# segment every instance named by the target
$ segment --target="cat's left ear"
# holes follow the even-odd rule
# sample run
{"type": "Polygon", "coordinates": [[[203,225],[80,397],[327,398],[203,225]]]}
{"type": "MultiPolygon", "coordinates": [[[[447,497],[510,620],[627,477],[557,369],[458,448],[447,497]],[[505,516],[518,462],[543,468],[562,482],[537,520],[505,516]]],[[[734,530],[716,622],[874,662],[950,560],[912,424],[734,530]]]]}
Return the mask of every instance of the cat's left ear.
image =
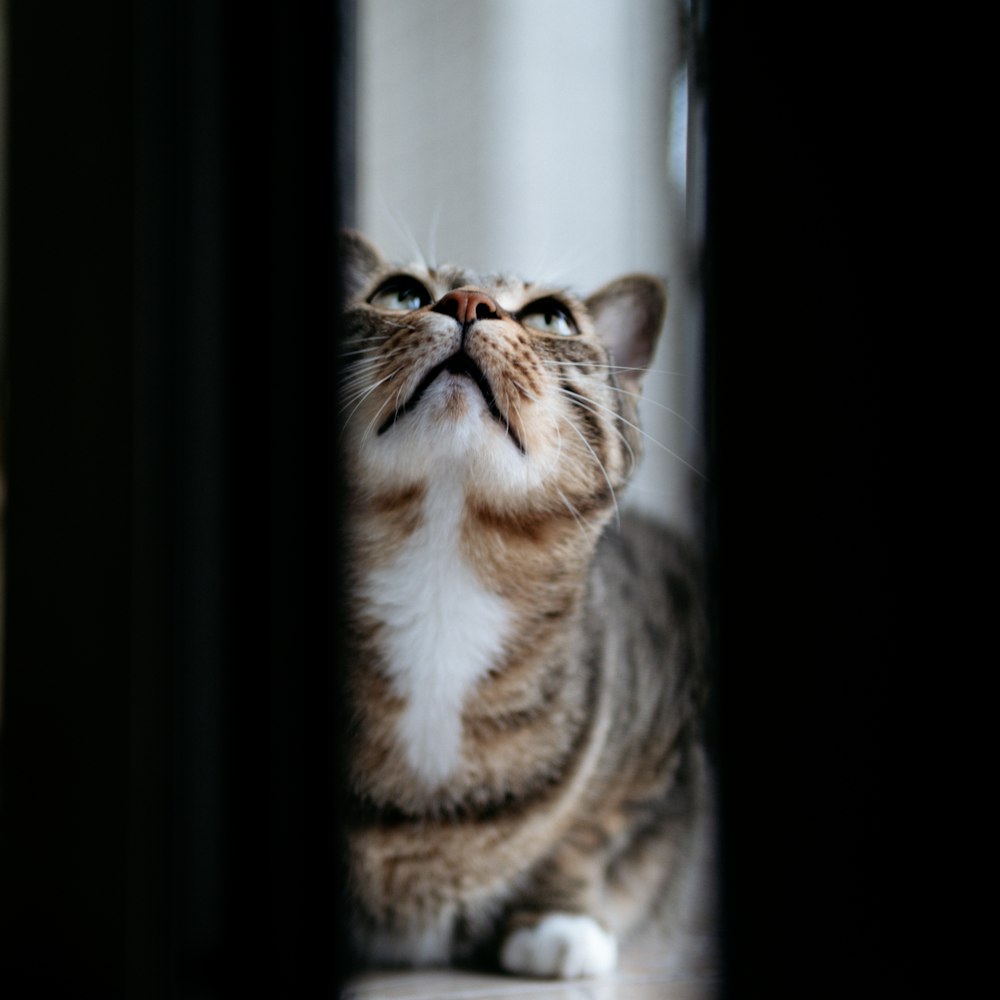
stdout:
{"type": "Polygon", "coordinates": [[[374,274],[387,267],[380,252],[366,237],[354,230],[343,230],[340,235],[340,252],[345,298],[349,302],[359,294],[369,283],[374,274]]]}
{"type": "Polygon", "coordinates": [[[621,278],[608,284],[588,298],[585,303],[599,335],[612,354],[613,361],[618,370],[618,380],[637,388],[651,360],[665,319],[667,304],[667,292],[663,282],[649,275],[633,274],[621,278]]]}

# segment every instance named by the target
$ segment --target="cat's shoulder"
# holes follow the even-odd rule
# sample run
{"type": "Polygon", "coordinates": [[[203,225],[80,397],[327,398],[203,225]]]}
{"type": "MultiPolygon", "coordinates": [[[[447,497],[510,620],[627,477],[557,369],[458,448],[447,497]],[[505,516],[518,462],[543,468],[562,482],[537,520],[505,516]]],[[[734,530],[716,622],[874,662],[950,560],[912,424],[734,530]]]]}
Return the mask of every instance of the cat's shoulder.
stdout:
{"type": "Polygon", "coordinates": [[[703,649],[707,626],[707,612],[703,563],[696,541],[681,530],[638,512],[628,511],[608,526],[598,547],[591,577],[590,602],[591,613],[608,623],[615,622],[618,630],[627,634],[644,636],[643,648],[654,658],[668,635],[683,636],[692,649],[703,649]]]}
{"type": "Polygon", "coordinates": [[[702,563],[695,540],[678,528],[637,510],[623,510],[618,519],[612,521],[605,531],[599,546],[596,561],[607,571],[634,581],[658,578],[667,570],[699,581],[702,574],[702,563]]]}

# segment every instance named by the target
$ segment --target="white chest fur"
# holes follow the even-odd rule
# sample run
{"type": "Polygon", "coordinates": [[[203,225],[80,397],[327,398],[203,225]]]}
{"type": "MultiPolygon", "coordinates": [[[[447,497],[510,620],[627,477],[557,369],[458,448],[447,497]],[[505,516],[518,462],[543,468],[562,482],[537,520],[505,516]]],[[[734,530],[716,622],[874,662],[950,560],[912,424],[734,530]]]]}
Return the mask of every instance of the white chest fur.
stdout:
{"type": "Polygon", "coordinates": [[[404,543],[388,565],[369,574],[364,590],[370,606],[382,623],[388,672],[396,690],[407,704],[400,718],[398,738],[411,768],[430,788],[442,784],[461,760],[462,708],[467,693],[498,659],[509,627],[511,614],[503,599],[486,589],[459,550],[464,495],[460,485],[452,483],[432,483],[425,498],[423,523],[404,543]]]}

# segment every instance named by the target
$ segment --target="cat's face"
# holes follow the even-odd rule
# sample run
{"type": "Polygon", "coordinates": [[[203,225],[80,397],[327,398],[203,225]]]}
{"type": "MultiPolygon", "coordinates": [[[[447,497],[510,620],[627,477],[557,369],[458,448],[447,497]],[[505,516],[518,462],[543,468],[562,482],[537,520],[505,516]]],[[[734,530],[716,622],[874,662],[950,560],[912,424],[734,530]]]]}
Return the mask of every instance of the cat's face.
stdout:
{"type": "Polygon", "coordinates": [[[630,275],[583,301],[564,291],[506,278],[483,278],[458,268],[391,267],[364,238],[350,232],[343,239],[348,300],[342,397],[352,480],[364,483],[371,494],[417,486],[443,476],[461,484],[470,499],[501,510],[572,513],[575,518],[613,509],[614,493],[625,483],[637,456],[636,407],[641,371],[652,353],[666,307],[663,286],[652,278],[630,275]]]}

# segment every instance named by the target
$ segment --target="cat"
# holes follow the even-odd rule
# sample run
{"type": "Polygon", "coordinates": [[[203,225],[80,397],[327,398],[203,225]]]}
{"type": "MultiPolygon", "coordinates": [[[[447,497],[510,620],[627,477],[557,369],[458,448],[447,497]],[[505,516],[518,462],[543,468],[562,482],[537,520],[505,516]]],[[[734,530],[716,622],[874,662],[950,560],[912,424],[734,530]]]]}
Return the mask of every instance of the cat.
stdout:
{"type": "Polygon", "coordinates": [[[588,298],[506,277],[483,278],[457,267],[394,267],[358,232],[342,235],[346,302],[342,394],[348,491],[347,541],[350,620],[347,849],[350,926],[355,952],[365,964],[418,965],[481,962],[517,975],[567,978],[605,974],[615,968],[620,941],[653,919],[672,919],[709,896],[695,871],[706,846],[712,782],[703,737],[706,629],[696,562],[682,539],[616,507],[638,457],[637,395],[665,316],[664,284],[643,274],[620,278],[588,298]]]}

